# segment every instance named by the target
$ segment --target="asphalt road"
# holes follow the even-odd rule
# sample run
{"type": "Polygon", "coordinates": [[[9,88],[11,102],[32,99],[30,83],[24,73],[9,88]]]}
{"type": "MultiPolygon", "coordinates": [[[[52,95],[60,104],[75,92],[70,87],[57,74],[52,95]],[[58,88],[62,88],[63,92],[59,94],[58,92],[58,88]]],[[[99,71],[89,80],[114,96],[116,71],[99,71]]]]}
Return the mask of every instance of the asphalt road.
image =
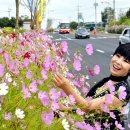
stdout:
{"type": "MultiPolygon", "coordinates": [[[[110,75],[109,70],[109,65],[112,55],[117,47],[118,47],[119,43],[118,41],[119,35],[114,34],[110,34],[102,33],[101,32],[96,35],[91,34],[90,37],[90,39],[75,39],[75,38],[74,34],[60,34],[57,32],[49,34],[49,35],[53,36],[53,42],[57,42],[59,43],[62,41],[66,41],[68,42],[70,57],[72,60],[73,62],[73,55],[77,50],[81,50],[80,51],[83,57],[82,64],[82,71],[81,69],[80,73],[86,75],[88,74],[86,69],[85,68],[87,65],[89,68],[93,68],[93,66],[97,64],[99,65],[101,70],[99,75],[97,76],[91,77],[90,75],[90,79],[89,81],[91,86],[93,86],[94,82],[96,82],[102,79],[102,78],[110,75]],[[94,52],[92,56],[88,56],[85,50],[85,48],[87,44],[92,44],[93,46],[94,52]]],[[[130,113],[129,111],[129,116],[128,121],[130,124],[130,113]]],[[[127,126],[125,129],[125,130],[129,130],[127,126]]],[[[73,71],[75,74],[74,70],[71,69],[70,71],[73,71]]]]}
{"type": "Polygon", "coordinates": [[[81,50],[80,51],[83,57],[82,66],[83,69],[79,72],[85,75],[87,75],[87,71],[84,69],[87,65],[89,68],[93,68],[94,65],[98,64],[100,66],[101,70],[100,75],[94,77],[90,77],[90,82],[91,84],[98,81],[104,77],[108,76],[109,74],[109,63],[112,55],[114,51],[118,45],[118,37],[120,36],[116,35],[108,34],[104,34],[100,33],[95,36],[93,35],[91,35],[90,39],[75,39],[74,34],[62,34],[55,33],[51,34],[53,37],[53,41],[56,42],[67,41],[68,43],[70,56],[72,59],[73,61],[73,55],[77,50],[81,50]],[[94,52],[92,56],[88,56],[85,50],[85,48],[87,44],[92,44],[93,46],[94,52]]]}

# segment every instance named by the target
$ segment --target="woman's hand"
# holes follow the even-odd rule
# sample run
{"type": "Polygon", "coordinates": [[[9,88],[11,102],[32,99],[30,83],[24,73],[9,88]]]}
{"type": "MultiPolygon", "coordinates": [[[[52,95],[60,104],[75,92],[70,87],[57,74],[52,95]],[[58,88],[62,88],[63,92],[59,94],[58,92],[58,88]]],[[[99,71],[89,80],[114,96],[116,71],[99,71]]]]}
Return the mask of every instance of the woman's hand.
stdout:
{"type": "Polygon", "coordinates": [[[63,89],[68,85],[70,85],[69,81],[64,77],[60,74],[58,73],[57,72],[54,76],[54,77],[53,81],[56,86],[62,89],[63,89]]]}

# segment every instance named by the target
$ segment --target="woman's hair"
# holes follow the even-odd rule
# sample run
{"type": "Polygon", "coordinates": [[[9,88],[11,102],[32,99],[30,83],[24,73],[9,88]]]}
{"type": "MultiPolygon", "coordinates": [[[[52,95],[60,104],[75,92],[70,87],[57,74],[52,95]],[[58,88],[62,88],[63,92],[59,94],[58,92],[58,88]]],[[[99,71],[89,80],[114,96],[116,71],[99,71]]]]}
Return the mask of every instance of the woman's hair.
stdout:
{"type": "Polygon", "coordinates": [[[124,57],[130,62],[130,43],[126,43],[128,44],[122,44],[118,46],[113,55],[118,54],[122,55],[124,57]]]}

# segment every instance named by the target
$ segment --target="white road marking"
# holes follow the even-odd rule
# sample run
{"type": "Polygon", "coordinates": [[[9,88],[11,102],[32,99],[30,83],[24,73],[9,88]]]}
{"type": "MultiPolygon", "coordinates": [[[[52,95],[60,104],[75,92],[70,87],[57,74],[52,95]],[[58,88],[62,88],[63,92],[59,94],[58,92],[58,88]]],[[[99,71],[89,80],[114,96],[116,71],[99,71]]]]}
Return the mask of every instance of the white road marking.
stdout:
{"type": "Polygon", "coordinates": [[[66,41],[73,40],[77,40],[75,39],[70,39],[72,38],[65,39],[59,38],[61,39],[55,39],[52,41],[66,41]]]}
{"type": "Polygon", "coordinates": [[[97,52],[103,53],[105,52],[99,49],[96,49],[97,52]]]}

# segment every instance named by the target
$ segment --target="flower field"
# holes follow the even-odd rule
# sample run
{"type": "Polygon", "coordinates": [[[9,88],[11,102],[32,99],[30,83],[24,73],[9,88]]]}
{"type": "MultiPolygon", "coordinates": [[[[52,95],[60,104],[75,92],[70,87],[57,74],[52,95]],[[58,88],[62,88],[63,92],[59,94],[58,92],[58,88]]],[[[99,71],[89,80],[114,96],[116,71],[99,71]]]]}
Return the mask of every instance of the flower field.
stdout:
{"type": "MultiPolygon", "coordinates": [[[[84,118],[93,119],[96,117],[93,113],[86,114],[78,108],[76,112],[77,114],[59,111],[59,103],[63,104],[70,107],[76,107],[74,98],[71,94],[68,99],[63,91],[55,87],[52,80],[53,76],[57,71],[61,73],[70,80],[72,86],[76,86],[75,89],[79,94],[86,95],[89,90],[89,75],[93,76],[100,74],[100,66],[96,65],[91,69],[88,68],[88,73],[85,75],[80,74],[80,75],[69,73],[70,67],[68,67],[68,63],[71,63],[71,68],[72,66],[75,71],[79,72],[82,68],[81,64],[82,60],[82,56],[79,51],[75,52],[74,55],[73,61],[70,60],[68,46],[66,41],[59,43],[53,43],[51,36],[45,34],[45,32],[40,32],[40,33],[33,31],[34,32],[23,33],[16,37],[16,35],[3,35],[1,30],[0,39],[0,130],[65,130],[76,130],[80,129],[87,130],[85,129],[100,130],[100,123],[93,121],[93,125],[88,124],[84,123],[84,118]],[[80,92],[78,91],[80,88],[80,92]]],[[[93,48],[91,44],[87,44],[85,49],[86,51],[86,55],[93,55],[93,48]]],[[[105,123],[106,127],[109,127],[109,124],[105,123]]]]}

